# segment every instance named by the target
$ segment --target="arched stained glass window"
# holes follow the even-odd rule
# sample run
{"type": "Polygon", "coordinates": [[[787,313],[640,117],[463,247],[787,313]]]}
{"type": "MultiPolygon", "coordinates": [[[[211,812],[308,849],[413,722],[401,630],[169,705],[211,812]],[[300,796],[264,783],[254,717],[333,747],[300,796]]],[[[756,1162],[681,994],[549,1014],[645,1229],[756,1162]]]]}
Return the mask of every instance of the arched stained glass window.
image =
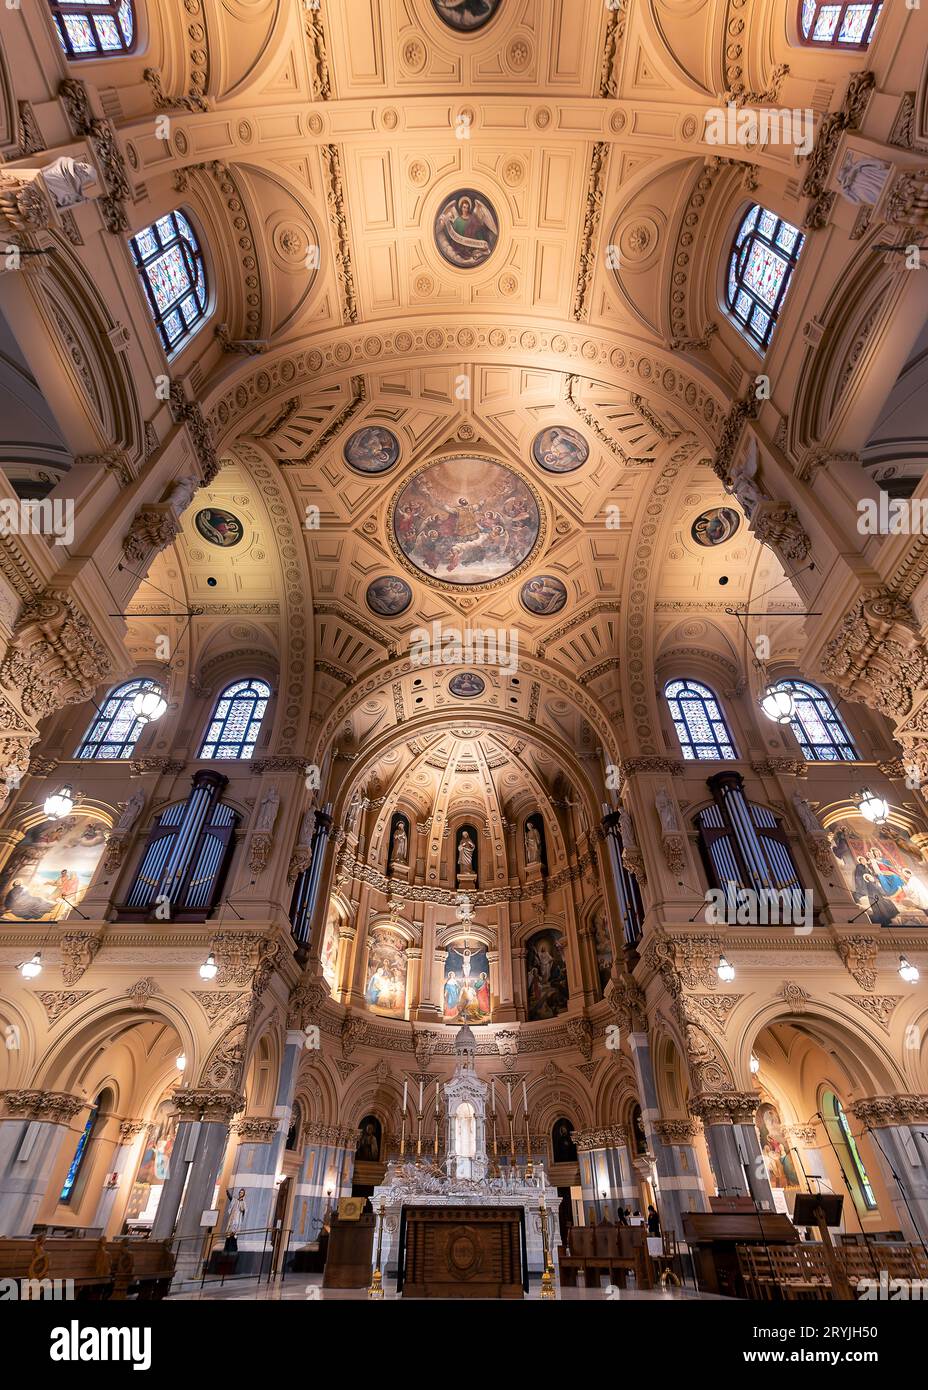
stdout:
{"type": "Polygon", "coordinates": [[[694,680],[674,680],[667,683],[664,690],[684,758],[688,760],[732,760],[737,757],[732,738],[717,700],[711,689],[694,680]]]}
{"type": "Polygon", "coordinates": [[[246,759],[253,756],[261,725],[272,692],[265,681],[251,679],[236,682],[226,688],[219,697],[199,755],[200,759],[246,759]]]}
{"type": "Polygon", "coordinates": [[[206,316],[209,296],[203,257],[198,240],[189,220],[182,211],[173,211],[129,239],[132,256],[142,282],[151,313],[166,353],[173,354],[193,332],[206,316]]]}
{"type": "Polygon", "coordinates": [[[793,696],[795,714],[789,723],[805,758],[809,760],[834,761],[854,761],[859,757],[847,728],[829,696],[816,685],[797,679],[785,679],[777,682],[774,688],[788,690],[793,696]]]}
{"type": "Polygon", "coordinates": [[[151,690],[163,696],[162,688],[156,681],[146,678],[137,678],[113,689],[104,700],[75,754],[80,759],[120,760],[130,758],[146,722],[137,715],[133,707],[134,698],[139,692],[151,690]]]}
{"type": "Polygon", "coordinates": [[[726,294],[727,307],[741,332],[763,350],[768,346],[804,241],[802,233],[786,221],[755,203],[743,217],[733,242],[729,260],[726,294]]]}
{"type": "Polygon", "coordinates": [[[882,7],[881,3],[829,3],[825,0],[800,0],[800,33],[805,43],[836,48],[866,49],[870,42],[882,7]]]}
{"type": "Polygon", "coordinates": [[[75,1193],[75,1187],[100,1115],[101,1105],[105,1102],[112,1104],[112,1093],[103,1090],[92,1105],[84,1128],[80,1136],[60,1193],[59,1201],[66,1204],[70,1202],[75,1193]]]}
{"type": "Polygon", "coordinates": [[[70,60],[118,55],[130,52],[135,44],[135,18],[132,0],[53,0],[49,1],[60,44],[70,60]]]}
{"type": "Polygon", "coordinates": [[[869,1211],[877,1209],[877,1202],[846,1113],[841,1102],[833,1092],[825,1091],[822,1108],[831,1138],[835,1145],[842,1168],[854,1195],[855,1201],[869,1211]]]}

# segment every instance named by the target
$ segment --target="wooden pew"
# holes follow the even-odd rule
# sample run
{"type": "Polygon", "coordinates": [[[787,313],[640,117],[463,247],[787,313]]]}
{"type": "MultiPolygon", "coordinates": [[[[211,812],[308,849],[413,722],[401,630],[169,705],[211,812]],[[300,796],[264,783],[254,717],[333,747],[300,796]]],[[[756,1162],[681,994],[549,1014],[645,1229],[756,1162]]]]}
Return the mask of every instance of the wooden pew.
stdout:
{"type": "Polygon", "coordinates": [[[561,1284],[567,1287],[576,1286],[577,1275],[582,1272],[588,1285],[606,1273],[611,1281],[625,1286],[628,1272],[634,1273],[637,1288],[653,1288],[653,1273],[647,1246],[647,1232],[645,1227],[621,1227],[605,1223],[597,1226],[572,1227],[569,1233],[567,1248],[559,1247],[559,1270],[561,1284]]]}
{"type": "Polygon", "coordinates": [[[114,1241],[89,1238],[50,1237],[40,1235],[18,1239],[0,1239],[0,1278],[23,1281],[72,1280],[76,1299],[122,1300],[134,1295],[141,1299],[161,1299],[167,1294],[174,1271],[174,1259],[169,1242],[122,1238],[114,1241]]]}

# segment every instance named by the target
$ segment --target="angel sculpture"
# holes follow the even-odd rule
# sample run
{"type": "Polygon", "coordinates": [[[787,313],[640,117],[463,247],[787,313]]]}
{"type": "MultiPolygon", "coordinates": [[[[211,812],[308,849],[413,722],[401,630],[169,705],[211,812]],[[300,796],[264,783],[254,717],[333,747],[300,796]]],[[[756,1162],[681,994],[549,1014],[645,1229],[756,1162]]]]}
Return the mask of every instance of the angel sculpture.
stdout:
{"type": "Polygon", "coordinates": [[[436,223],[436,238],[441,255],[453,265],[463,268],[474,268],[487,260],[495,247],[499,234],[498,224],[491,208],[478,198],[462,194],[447,203],[438,216],[436,223]]]}
{"type": "Polygon", "coordinates": [[[756,480],[757,470],[757,461],[756,452],[751,451],[732,471],[729,489],[738,500],[746,517],[750,519],[756,507],[762,498],[762,492],[756,480]]]}

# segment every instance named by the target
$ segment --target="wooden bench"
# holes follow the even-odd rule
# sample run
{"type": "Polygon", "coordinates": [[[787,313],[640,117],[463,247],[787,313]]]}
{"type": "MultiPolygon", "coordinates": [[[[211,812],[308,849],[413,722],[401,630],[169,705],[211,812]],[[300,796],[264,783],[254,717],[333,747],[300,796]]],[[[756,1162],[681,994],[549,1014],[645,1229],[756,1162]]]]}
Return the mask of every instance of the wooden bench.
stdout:
{"type": "Polygon", "coordinates": [[[16,1279],[21,1287],[26,1281],[73,1280],[75,1299],[122,1300],[134,1295],[141,1299],[161,1299],[167,1294],[174,1271],[174,1258],[168,1242],[122,1238],[112,1241],[88,1238],[49,1237],[40,1235],[19,1239],[0,1239],[0,1278],[16,1279]]]}
{"type": "Polygon", "coordinates": [[[636,1288],[653,1288],[653,1274],[647,1247],[647,1233],[644,1227],[621,1227],[604,1224],[598,1226],[570,1228],[567,1248],[560,1247],[558,1257],[561,1284],[568,1287],[576,1286],[578,1274],[582,1272],[586,1281],[591,1277],[595,1281],[605,1272],[611,1282],[617,1282],[625,1288],[628,1272],[634,1273],[636,1288]]]}

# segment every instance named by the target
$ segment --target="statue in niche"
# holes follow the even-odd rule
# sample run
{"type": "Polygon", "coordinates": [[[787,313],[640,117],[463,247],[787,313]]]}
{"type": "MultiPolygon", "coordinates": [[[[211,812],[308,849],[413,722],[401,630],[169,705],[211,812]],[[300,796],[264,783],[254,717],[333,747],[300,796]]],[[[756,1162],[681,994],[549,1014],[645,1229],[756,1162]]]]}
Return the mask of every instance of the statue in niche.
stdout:
{"type": "Polygon", "coordinates": [[[275,785],[268,792],[261,802],[256,823],[256,832],[261,833],[270,833],[273,829],[278,812],[280,797],[275,785]]]}
{"type": "Polygon", "coordinates": [[[792,796],[793,804],[803,828],[811,835],[820,835],[824,833],[821,825],[814,811],[807,800],[801,796],[798,792],[794,792],[792,796]]]}
{"type": "Polygon", "coordinates": [[[405,820],[401,817],[395,821],[393,829],[393,842],[390,862],[406,866],[408,862],[408,834],[405,820]]]}
{"type": "Polygon", "coordinates": [[[670,835],[679,834],[679,823],[675,806],[671,797],[666,788],[662,787],[657,792],[655,798],[655,806],[661,821],[663,835],[670,835]]]}
{"type": "Polygon", "coordinates": [[[756,480],[757,466],[756,453],[752,451],[732,469],[730,489],[739,502],[746,517],[751,518],[756,507],[762,499],[762,493],[756,480]]]}
{"type": "Polygon", "coordinates": [[[114,831],[121,833],[128,831],[133,826],[145,804],[145,794],[140,787],[122,808],[120,816],[114,827],[114,831]]]}
{"type": "Polygon", "coordinates": [[[80,161],[68,156],[64,156],[57,159],[41,170],[42,179],[57,208],[66,208],[86,201],[85,188],[97,182],[97,176],[92,166],[84,161],[80,161]]]}
{"type": "Polygon", "coordinates": [[[466,827],[462,832],[458,844],[457,859],[459,876],[466,875],[472,875],[474,871],[473,861],[476,846],[466,827]]]}
{"type": "Polygon", "coordinates": [[[195,477],[188,476],[176,480],[172,486],[168,498],[168,505],[175,516],[181,516],[190,504],[197,489],[198,483],[195,477]]]}
{"type": "Polygon", "coordinates": [[[525,860],[527,866],[542,864],[542,842],[540,833],[534,821],[527,821],[524,828],[525,860]]]}

